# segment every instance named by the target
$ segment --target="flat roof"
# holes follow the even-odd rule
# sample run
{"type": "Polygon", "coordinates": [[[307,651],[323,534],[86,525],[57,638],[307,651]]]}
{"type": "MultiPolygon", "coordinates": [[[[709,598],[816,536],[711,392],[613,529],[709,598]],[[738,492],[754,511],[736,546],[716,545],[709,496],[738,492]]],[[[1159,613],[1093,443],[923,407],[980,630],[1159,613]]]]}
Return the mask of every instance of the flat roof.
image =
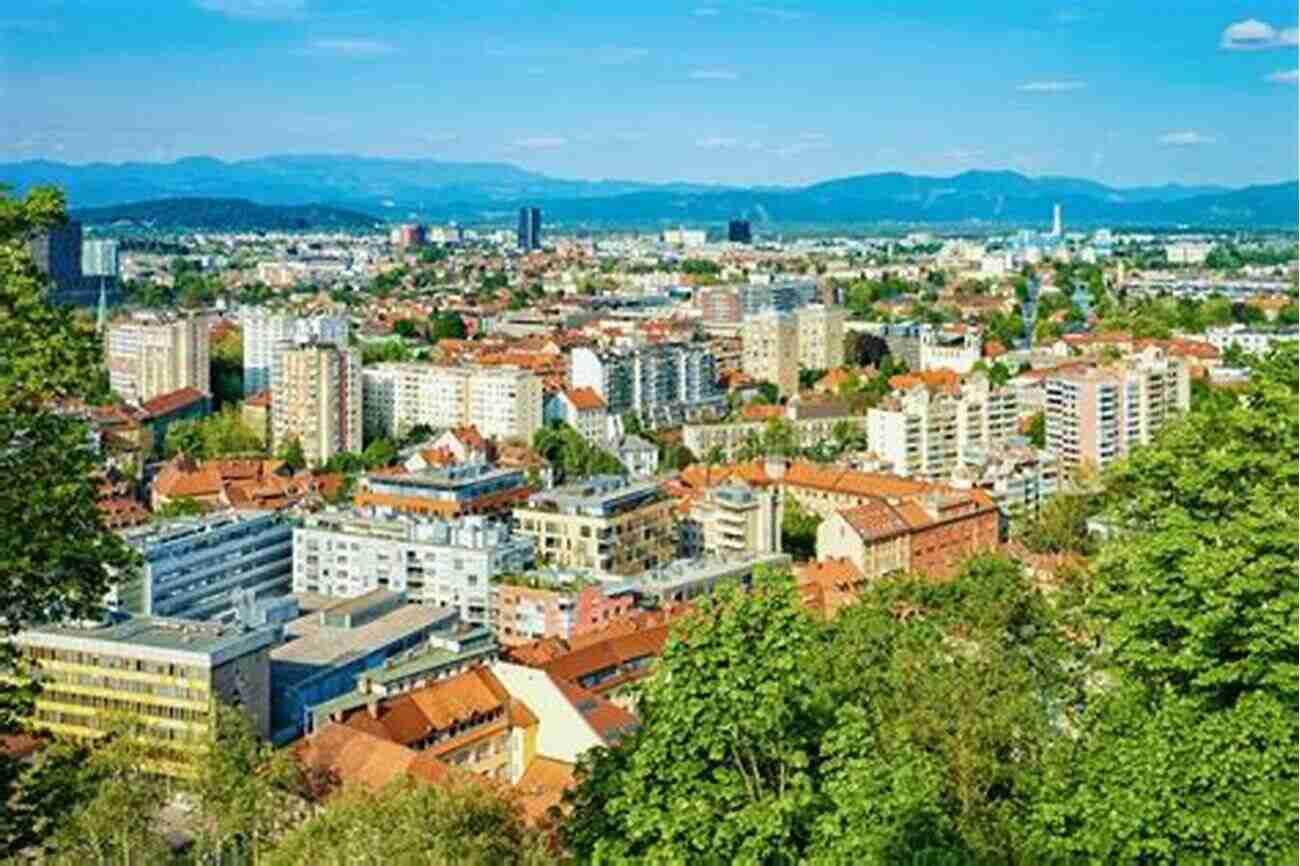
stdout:
{"type": "Polygon", "coordinates": [[[50,626],[23,632],[16,636],[15,642],[21,645],[35,645],[79,651],[92,651],[157,660],[216,665],[275,642],[279,632],[275,626],[246,628],[241,625],[139,616],[115,623],[86,626],[50,626]]]}
{"type": "Polygon", "coordinates": [[[360,627],[348,628],[321,625],[319,610],[287,623],[284,629],[286,642],[271,651],[271,661],[317,665],[341,665],[398,639],[407,634],[459,616],[457,609],[411,604],[406,604],[360,627]]]}

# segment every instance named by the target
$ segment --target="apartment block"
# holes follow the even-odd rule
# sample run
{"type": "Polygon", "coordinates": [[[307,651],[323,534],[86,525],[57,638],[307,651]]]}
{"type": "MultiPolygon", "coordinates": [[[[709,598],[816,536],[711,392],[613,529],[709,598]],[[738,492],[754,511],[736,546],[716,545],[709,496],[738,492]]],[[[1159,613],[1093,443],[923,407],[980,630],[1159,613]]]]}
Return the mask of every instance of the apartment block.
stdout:
{"type": "Polygon", "coordinates": [[[244,362],[243,390],[246,397],[270,389],[276,358],[286,348],[310,343],[347,347],[349,338],[349,320],[344,316],[321,315],[306,317],[296,316],[284,312],[255,307],[242,309],[239,316],[244,362]]]}
{"type": "Polygon", "coordinates": [[[742,371],[750,376],[776,385],[781,395],[787,397],[797,393],[800,358],[798,321],[793,315],[771,312],[766,312],[746,317],[741,329],[742,345],[742,371]]]}
{"type": "Polygon", "coordinates": [[[205,620],[222,617],[235,609],[234,591],[242,590],[256,599],[289,593],[292,563],[292,527],[280,513],[236,512],[232,511],[193,518],[184,518],[126,531],[124,538],[139,554],[142,562],[135,572],[121,579],[113,593],[117,606],[129,613],[178,619],[205,620]]]}
{"type": "Polygon", "coordinates": [[[564,568],[581,568],[609,574],[633,575],[670,560],[676,545],[672,503],[655,481],[631,482],[619,476],[597,476],[584,481],[533,494],[526,504],[515,509],[514,516],[520,531],[536,538],[538,560],[564,568]]]}
{"type": "Polygon", "coordinates": [[[202,316],[175,318],[138,313],[130,319],[111,324],[105,333],[105,358],[111,389],[129,402],[142,403],[161,395],[189,387],[210,394],[208,320],[202,316]]]}
{"type": "Polygon", "coordinates": [[[527,500],[532,490],[528,482],[528,470],[523,467],[493,467],[484,463],[470,463],[416,473],[384,471],[374,472],[362,477],[353,498],[357,506],[375,506],[411,514],[435,515],[447,519],[471,515],[508,514],[511,508],[527,500]]]}
{"type": "Polygon", "coordinates": [[[752,488],[740,482],[731,482],[705,491],[690,500],[688,515],[682,525],[682,544],[686,557],[730,558],[780,552],[781,498],[775,491],[752,488]]]}
{"type": "Polygon", "coordinates": [[[772,420],[778,420],[788,425],[798,448],[809,448],[834,439],[837,429],[845,427],[865,437],[867,432],[867,416],[849,415],[847,405],[834,400],[803,399],[797,396],[781,407],[771,407],[778,410],[770,420],[746,420],[723,423],[686,425],[682,427],[683,445],[703,461],[716,451],[723,460],[733,460],[745,447],[763,436],[772,420]]]}
{"type": "Polygon", "coordinates": [[[580,574],[557,572],[534,572],[529,574],[503,575],[494,582],[493,624],[498,640],[507,647],[520,645],[537,639],[552,638],[567,640],[596,631],[628,615],[636,607],[636,594],[631,586],[625,583],[608,584],[580,574]]]}
{"type": "Polygon", "coordinates": [[[717,361],[706,347],[685,343],[660,343],[625,349],[594,350],[584,347],[575,348],[570,355],[570,383],[573,389],[591,388],[605,403],[609,414],[620,416],[635,411],[649,427],[655,428],[679,424],[688,419],[716,416],[726,410],[726,398],[718,383],[717,361]]]}
{"type": "Polygon", "coordinates": [[[547,422],[560,421],[573,428],[585,440],[592,443],[603,443],[610,435],[610,416],[604,400],[590,387],[560,390],[546,399],[544,415],[547,422]]]}
{"type": "Polygon", "coordinates": [[[213,718],[216,700],[239,706],[249,717],[257,734],[266,738],[270,733],[270,648],[280,641],[279,626],[250,627],[144,617],[83,627],[48,627],[19,633],[12,639],[23,658],[31,664],[42,686],[30,720],[36,728],[83,740],[102,736],[116,717],[124,715],[137,724],[137,733],[158,750],[152,768],[166,775],[184,776],[192,772],[186,765],[197,754],[209,748],[215,737],[213,718]]]}
{"type": "Polygon", "coordinates": [[[272,445],[276,450],[292,439],[298,440],[309,465],[316,466],[324,463],[337,453],[362,451],[362,399],[360,354],[354,350],[315,344],[293,346],[285,344],[276,356],[271,385],[272,398],[271,407],[272,445]]]}
{"type": "Polygon", "coordinates": [[[795,313],[798,330],[799,364],[801,368],[825,370],[837,368],[844,364],[844,326],[846,315],[845,308],[818,304],[802,307],[795,313]]]}
{"type": "Polygon", "coordinates": [[[421,424],[436,428],[473,425],[487,438],[529,440],[542,425],[543,393],[541,378],[529,372],[505,367],[477,368],[451,367],[409,363],[385,363],[366,367],[362,373],[365,428],[375,434],[399,438],[412,428],[421,424]]]}
{"type": "Polygon", "coordinates": [[[293,533],[293,590],[351,599],[378,590],[402,592],[413,602],[456,610],[464,622],[482,624],[491,622],[491,581],[495,576],[530,569],[534,562],[535,539],[512,531],[508,524],[477,516],[448,521],[437,518],[386,518],[357,511],[328,510],[308,516],[293,533]]]}
{"type": "Polygon", "coordinates": [[[1067,472],[1086,466],[1100,470],[1136,447],[1150,443],[1158,431],[1177,414],[1190,409],[1190,381],[1187,365],[1153,346],[1126,361],[1107,366],[1075,367],[1062,370],[1046,380],[1046,449],[1058,458],[1067,472]]]}

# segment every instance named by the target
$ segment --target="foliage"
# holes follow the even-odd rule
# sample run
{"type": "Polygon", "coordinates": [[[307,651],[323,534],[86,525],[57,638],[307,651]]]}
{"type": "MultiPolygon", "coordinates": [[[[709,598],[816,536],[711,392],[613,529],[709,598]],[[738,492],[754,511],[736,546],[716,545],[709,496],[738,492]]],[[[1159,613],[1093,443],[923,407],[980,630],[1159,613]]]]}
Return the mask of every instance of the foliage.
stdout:
{"type": "Polygon", "coordinates": [[[799,378],[799,389],[802,391],[811,389],[828,372],[824,369],[800,368],[798,376],[799,378]]]}
{"type": "Polygon", "coordinates": [[[435,343],[443,339],[464,339],[467,334],[467,327],[459,314],[452,312],[437,313],[431,320],[430,340],[435,343]]]}
{"type": "Polygon", "coordinates": [[[169,519],[199,515],[205,512],[204,506],[192,497],[179,497],[169,501],[154,511],[154,517],[160,519],[169,519]]]}
{"type": "Polygon", "coordinates": [[[1045,412],[1041,411],[1031,416],[1027,429],[1027,437],[1032,445],[1036,448],[1043,449],[1046,445],[1046,423],[1045,412]]]}
{"type": "Polygon", "coordinates": [[[238,402],[243,398],[243,357],[242,338],[239,331],[231,331],[211,344],[209,354],[211,379],[215,408],[220,409],[238,402]]]}
{"type": "Polygon", "coordinates": [[[1085,555],[1093,553],[1095,546],[1088,532],[1088,520],[1097,514],[1099,507],[1096,496],[1083,491],[1070,489],[1060,492],[1043,505],[1037,514],[1030,517],[1017,527],[1017,539],[1033,552],[1043,554],[1071,553],[1085,555]]]}
{"type": "Polygon", "coordinates": [[[781,528],[781,549],[792,556],[797,561],[813,560],[816,554],[817,531],[822,519],[819,515],[806,511],[793,498],[788,498],[783,509],[781,528]]]}
{"type": "Polygon", "coordinates": [[[409,319],[400,319],[393,322],[392,329],[395,334],[405,339],[410,339],[419,336],[420,332],[420,325],[416,321],[409,319]]]}
{"type": "Polygon", "coordinates": [[[366,342],[362,346],[362,365],[369,365],[388,362],[406,362],[412,360],[414,354],[411,348],[398,338],[366,342]]]}
{"type": "Polygon", "coordinates": [[[164,447],[165,454],[169,457],[182,452],[188,457],[199,461],[221,456],[243,454],[264,455],[266,447],[261,436],[245,422],[238,408],[229,407],[224,410],[205,418],[179,421],[168,426],[164,447]]]}
{"type": "Polygon", "coordinates": [[[579,480],[590,476],[607,474],[626,475],[628,470],[614,455],[589,443],[570,426],[561,422],[553,422],[535,432],[532,448],[554,466],[557,483],[579,480]]]}
{"type": "Polygon", "coordinates": [[[100,776],[97,767],[89,761],[90,750],[84,744],[56,741],[41,749],[26,766],[6,756],[0,756],[0,801],[6,804],[0,811],[0,858],[10,857],[25,849],[44,845],[62,822],[93,798],[100,776]]]}
{"type": "Polygon", "coordinates": [[[306,457],[300,440],[295,436],[284,441],[276,452],[276,458],[283,461],[288,468],[294,471],[299,471],[306,467],[306,457]]]}
{"type": "Polygon", "coordinates": [[[362,788],[346,789],[330,799],[323,810],[287,836],[263,861],[268,866],[348,866],[359,863],[388,864],[395,866],[543,866],[554,862],[541,835],[525,827],[516,808],[484,787],[475,785],[438,786],[403,782],[376,793],[362,788]]]}

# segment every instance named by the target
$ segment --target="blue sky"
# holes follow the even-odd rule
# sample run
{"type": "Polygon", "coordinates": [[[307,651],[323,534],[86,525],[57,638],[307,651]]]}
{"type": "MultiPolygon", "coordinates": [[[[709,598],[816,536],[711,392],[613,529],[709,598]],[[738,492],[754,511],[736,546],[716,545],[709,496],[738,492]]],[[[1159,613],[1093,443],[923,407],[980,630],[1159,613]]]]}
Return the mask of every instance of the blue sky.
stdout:
{"type": "Polygon", "coordinates": [[[817,2],[693,0],[689,2],[290,0],[11,0],[0,5],[0,161],[41,157],[71,161],[169,160],[198,153],[233,159],[272,153],[340,153],[510,162],[557,176],[784,185],[879,170],[948,174],[971,168],[1011,168],[1030,174],[1066,174],[1126,185],[1170,182],[1244,184],[1297,176],[1296,3],[1219,0],[1173,2],[817,2]]]}

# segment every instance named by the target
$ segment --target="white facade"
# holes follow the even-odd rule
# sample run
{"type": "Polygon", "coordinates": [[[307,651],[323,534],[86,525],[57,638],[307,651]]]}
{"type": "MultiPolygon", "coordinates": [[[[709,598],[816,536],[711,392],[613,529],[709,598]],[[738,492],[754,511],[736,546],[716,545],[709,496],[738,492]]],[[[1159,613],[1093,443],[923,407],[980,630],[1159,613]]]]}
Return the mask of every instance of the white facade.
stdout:
{"type": "Polygon", "coordinates": [[[313,342],[324,345],[348,346],[349,324],[347,317],[324,316],[300,317],[260,308],[244,308],[240,314],[244,363],[243,389],[246,397],[270,388],[276,356],[284,347],[313,342]]]}
{"type": "Polygon", "coordinates": [[[209,347],[209,320],[203,316],[173,319],[140,315],[130,320],[109,326],[105,336],[105,360],[112,390],[128,401],[141,402],[187,387],[210,394],[209,347]]]}
{"type": "Polygon", "coordinates": [[[570,355],[570,380],[573,388],[590,388],[603,399],[610,414],[619,416],[635,411],[652,427],[663,426],[725,408],[725,397],[717,383],[716,359],[706,348],[684,343],[649,344],[626,349],[598,351],[583,347],[575,348],[570,355]]]}
{"type": "Polygon", "coordinates": [[[1224,327],[1207,329],[1205,336],[1208,342],[1222,353],[1235,344],[1242,352],[1255,355],[1267,354],[1274,345],[1281,342],[1295,342],[1300,336],[1296,331],[1269,331],[1255,330],[1239,324],[1224,327]]]}
{"type": "Polygon", "coordinates": [[[413,427],[421,424],[436,428],[474,425],[483,437],[503,439],[517,438],[528,442],[542,425],[543,393],[541,379],[530,372],[504,367],[472,368],[435,366],[411,363],[385,363],[366,367],[362,374],[365,426],[371,432],[399,438],[413,427]]]}

